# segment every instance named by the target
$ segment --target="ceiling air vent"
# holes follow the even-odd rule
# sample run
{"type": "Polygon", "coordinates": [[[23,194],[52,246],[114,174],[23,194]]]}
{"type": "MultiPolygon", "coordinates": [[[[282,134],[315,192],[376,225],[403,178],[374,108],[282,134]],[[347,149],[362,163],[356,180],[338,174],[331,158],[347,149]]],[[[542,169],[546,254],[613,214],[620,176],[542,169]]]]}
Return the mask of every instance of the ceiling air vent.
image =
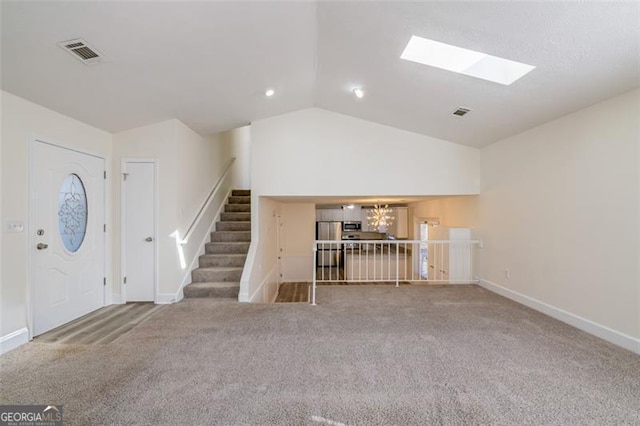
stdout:
{"type": "Polygon", "coordinates": [[[68,52],[74,57],[86,65],[90,65],[102,62],[104,57],[94,48],[85,41],[81,39],[75,39],[63,42],[57,44],[68,52]]]}
{"type": "Polygon", "coordinates": [[[453,115],[462,117],[463,116],[472,110],[468,109],[470,108],[460,107],[453,112],[453,115]]]}

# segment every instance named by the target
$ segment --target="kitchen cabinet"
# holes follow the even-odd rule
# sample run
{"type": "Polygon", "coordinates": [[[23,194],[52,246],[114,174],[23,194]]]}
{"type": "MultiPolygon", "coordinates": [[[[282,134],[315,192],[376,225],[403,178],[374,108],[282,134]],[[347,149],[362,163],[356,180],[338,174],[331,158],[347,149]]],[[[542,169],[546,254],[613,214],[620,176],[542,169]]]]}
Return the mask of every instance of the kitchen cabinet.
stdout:
{"type": "Polygon", "coordinates": [[[434,243],[428,244],[428,280],[449,281],[450,283],[463,282],[467,282],[471,280],[471,249],[469,244],[455,244],[455,241],[462,241],[471,240],[471,232],[469,228],[460,228],[430,227],[428,233],[428,240],[434,240],[451,241],[454,243],[446,244],[438,244],[434,243]]]}
{"type": "Polygon", "coordinates": [[[408,207],[394,207],[391,214],[394,218],[393,224],[389,227],[388,234],[392,235],[398,239],[407,239],[409,235],[408,232],[408,207]]]}
{"type": "Polygon", "coordinates": [[[340,208],[336,209],[316,209],[316,221],[336,221],[340,222],[343,221],[343,210],[340,208]]]}
{"type": "Polygon", "coordinates": [[[343,218],[342,220],[346,222],[356,222],[361,221],[361,206],[355,206],[352,209],[346,208],[343,209],[343,218]]]}

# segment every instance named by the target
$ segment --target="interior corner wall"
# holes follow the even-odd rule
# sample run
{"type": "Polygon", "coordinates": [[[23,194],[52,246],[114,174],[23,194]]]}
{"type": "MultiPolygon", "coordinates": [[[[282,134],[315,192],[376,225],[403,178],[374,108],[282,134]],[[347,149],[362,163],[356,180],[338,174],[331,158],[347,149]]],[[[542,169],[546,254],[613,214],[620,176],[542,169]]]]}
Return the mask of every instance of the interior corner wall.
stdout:
{"type": "Polygon", "coordinates": [[[478,228],[484,241],[480,275],[492,285],[517,293],[619,334],[622,341],[640,338],[640,281],[639,262],[640,205],[639,155],[640,135],[640,90],[636,90],[592,106],[491,145],[483,150],[481,155],[482,191],[478,204],[479,219],[478,228]]]}
{"type": "MultiPolygon", "coordinates": [[[[192,259],[196,257],[201,249],[198,239],[194,237],[187,246],[182,247],[187,264],[182,267],[176,241],[171,235],[177,230],[182,238],[204,202],[229,160],[225,153],[219,138],[215,136],[204,138],[176,119],[162,122],[114,134],[114,170],[121,180],[121,159],[126,158],[158,159],[159,195],[159,233],[156,237],[158,244],[158,296],[163,300],[170,300],[172,295],[179,295],[180,287],[185,277],[190,273],[189,268],[192,259]]],[[[118,212],[114,218],[114,232],[116,237],[113,254],[114,260],[114,276],[120,278],[120,186],[119,181],[113,190],[114,202],[118,212]]],[[[119,294],[119,285],[115,292],[119,294]]]]}
{"type": "Polygon", "coordinates": [[[251,184],[250,167],[251,163],[250,155],[251,125],[241,127],[220,133],[210,137],[218,140],[225,158],[236,158],[234,167],[232,171],[232,179],[236,184],[236,189],[251,189],[251,184]]]}
{"type": "Polygon", "coordinates": [[[480,187],[479,158],[480,150],[316,108],[310,108],[254,122],[251,127],[251,177],[253,189],[258,195],[275,196],[381,196],[404,195],[457,195],[478,194],[480,187]]]}
{"type": "Polygon", "coordinates": [[[266,197],[260,197],[252,193],[251,210],[252,240],[241,282],[239,302],[269,303],[274,301],[277,294],[279,280],[278,275],[277,249],[278,245],[278,228],[282,212],[282,203],[266,197]]]}
{"type": "Polygon", "coordinates": [[[456,197],[443,197],[415,203],[409,204],[410,214],[410,238],[416,238],[414,223],[419,218],[425,219],[431,217],[436,217],[440,219],[440,225],[446,227],[465,227],[470,228],[475,232],[478,225],[478,196],[460,196],[456,197]]]}
{"type": "MultiPolygon", "coordinates": [[[[111,181],[112,135],[103,131],[11,94],[4,91],[0,93],[2,110],[2,127],[1,131],[2,157],[1,161],[2,203],[1,218],[2,222],[0,296],[0,337],[28,327],[30,311],[29,294],[29,283],[30,277],[28,265],[31,248],[27,245],[32,231],[29,226],[29,183],[30,151],[33,140],[37,139],[104,158],[107,172],[105,209],[106,223],[109,228],[112,220],[111,181]],[[6,221],[22,221],[25,227],[23,232],[15,233],[7,232],[6,221]]],[[[107,233],[106,252],[111,251],[113,234],[107,233]]],[[[106,255],[107,271],[111,269],[110,256],[106,255]]],[[[107,281],[110,286],[113,282],[111,274],[107,273],[107,281]]]]}

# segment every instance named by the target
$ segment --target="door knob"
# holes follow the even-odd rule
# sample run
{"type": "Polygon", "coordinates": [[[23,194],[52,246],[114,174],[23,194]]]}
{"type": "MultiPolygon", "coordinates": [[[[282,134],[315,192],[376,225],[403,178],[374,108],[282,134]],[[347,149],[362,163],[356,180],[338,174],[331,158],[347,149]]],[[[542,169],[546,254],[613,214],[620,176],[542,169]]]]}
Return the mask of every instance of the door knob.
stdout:
{"type": "Polygon", "coordinates": [[[37,247],[38,250],[43,250],[48,248],[48,244],[40,243],[38,243],[36,247],[37,247]]]}
{"type": "Polygon", "coordinates": [[[153,238],[152,237],[148,237],[144,240],[147,242],[152,242],[153,240],[153,238]]]}

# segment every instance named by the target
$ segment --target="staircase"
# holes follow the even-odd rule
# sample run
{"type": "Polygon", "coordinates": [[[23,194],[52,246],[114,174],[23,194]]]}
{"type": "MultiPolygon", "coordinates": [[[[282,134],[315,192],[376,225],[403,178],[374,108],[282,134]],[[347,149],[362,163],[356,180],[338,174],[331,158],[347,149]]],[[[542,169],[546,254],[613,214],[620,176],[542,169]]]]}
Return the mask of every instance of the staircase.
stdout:
{"type": "Polygon", "coordinates": [[[216,230],[211,233],[211,241],[205,245],[205,254],[199,257],[199,268],[192,271],[192,283],[184,287],[184,298],[222,298],[237,299],[240,286],[240,281],[251,239],[251,233],[250,190],[233,190],[221,216],[221,221],[216,223],[216,230]]]}

